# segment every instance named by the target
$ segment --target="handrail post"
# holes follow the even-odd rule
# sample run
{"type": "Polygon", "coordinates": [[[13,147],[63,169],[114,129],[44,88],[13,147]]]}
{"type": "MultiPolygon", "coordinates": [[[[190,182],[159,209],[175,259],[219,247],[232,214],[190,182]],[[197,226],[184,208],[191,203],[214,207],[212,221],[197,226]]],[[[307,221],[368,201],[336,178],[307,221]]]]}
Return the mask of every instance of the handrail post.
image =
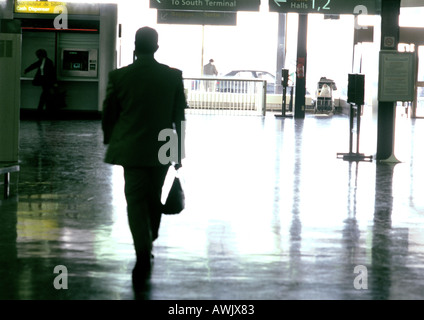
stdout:
{"type": "Polygon", "coordinates": [[[266,116],[266,106],[267,90],[267,82],[265,79],[263,82],[263,89],[262,87],[263,91],[262,90],[263,94],[262,107],[262,116],[266,116]]]}

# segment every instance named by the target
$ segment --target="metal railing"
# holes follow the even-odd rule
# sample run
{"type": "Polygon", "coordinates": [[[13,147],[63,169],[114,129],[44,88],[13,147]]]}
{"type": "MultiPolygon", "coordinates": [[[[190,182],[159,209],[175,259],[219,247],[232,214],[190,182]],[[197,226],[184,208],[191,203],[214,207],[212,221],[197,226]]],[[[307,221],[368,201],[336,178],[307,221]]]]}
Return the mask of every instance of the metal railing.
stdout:
{"type": "Polygon", "coordinates": [[[204,77],[200,78],[184,78],[184,84],[188,105],[187,114],[205,114],[228,115],[265,115],[266,111],[266,92],[267,82],[263,80],[227,79],[229,78],[209,78],[204,77]]]}

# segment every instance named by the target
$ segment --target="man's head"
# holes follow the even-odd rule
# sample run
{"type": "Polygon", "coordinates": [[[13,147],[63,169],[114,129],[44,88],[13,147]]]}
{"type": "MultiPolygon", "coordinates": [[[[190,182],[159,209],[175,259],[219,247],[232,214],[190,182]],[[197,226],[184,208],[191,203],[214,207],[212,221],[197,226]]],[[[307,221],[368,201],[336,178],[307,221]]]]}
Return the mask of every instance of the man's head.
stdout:
{"type": "Polygon", "coordinates": [[[158,34],[156,30],[148,27],[144,27],[137,30],[135,40],[135,49],[137,54],[154,54],[157,50],[159,46],[158,45],[158,34]]]}
{"type": "Polygon", "coordinates": [[[47,53],[45,49],[38,49],[36,52],[36,54],[37,58],[41,60],[42,59],[47,58],[47,53]]]}

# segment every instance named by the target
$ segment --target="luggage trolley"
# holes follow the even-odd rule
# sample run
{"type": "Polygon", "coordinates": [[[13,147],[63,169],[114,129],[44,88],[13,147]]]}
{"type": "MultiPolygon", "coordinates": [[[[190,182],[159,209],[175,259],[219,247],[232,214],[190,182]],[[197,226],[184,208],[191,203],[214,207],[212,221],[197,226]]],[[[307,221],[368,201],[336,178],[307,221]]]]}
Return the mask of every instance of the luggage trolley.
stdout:
{"type": "Polygon", "coordinates": [[[317,85],[316,96],[315,113],[322,112],[327,112],[334,113],[334,108],[333,91],[337,89],[336,85],[334,81],[325,77],[321,77],[321,78],[317,85]]]}

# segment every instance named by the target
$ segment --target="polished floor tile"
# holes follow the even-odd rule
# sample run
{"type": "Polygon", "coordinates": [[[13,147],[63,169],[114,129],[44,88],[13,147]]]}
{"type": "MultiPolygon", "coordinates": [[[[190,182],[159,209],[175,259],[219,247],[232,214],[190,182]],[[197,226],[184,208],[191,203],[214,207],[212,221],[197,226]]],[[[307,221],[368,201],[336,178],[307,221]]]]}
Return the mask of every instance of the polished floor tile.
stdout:
{"type": "MultiPolygon", "coordinates": [[[[336,158],[337,152],[348,152],[349,119],[344,115],[326,116],[307,115],[305,120],[277,119],[271,114],[266,117],[206,116],[190,115],[187,122],[186,158],[183,169],[187,208],[178,216],[164,216],[159,238],[154,246],[155,261],[150,283],[145,292],[135,295],[131,285],[131,272],[134,262],[132,242],[127,223],[122,168],[103,164],[104,151],[100,122],[96,120],[51,121],[21,121],[20,156],[21,172],[12,174],[11,198],[0,200],[0,299],[114,299],[195,300],[251,299],[268,300],[306,299],[424,299],[424,201],[422,195],[424,176],[424,146],[421,142],[424,131],[424,119],[412,120],[399,115],[397,119],[396,156],[401,162],[397,164],[383,164],[375,162],[349,162],[336,158]]],[[[376,124],[372,112],[365,112],[362,123],[360,152],[372,155],[375,149],[376,124]]]]}

